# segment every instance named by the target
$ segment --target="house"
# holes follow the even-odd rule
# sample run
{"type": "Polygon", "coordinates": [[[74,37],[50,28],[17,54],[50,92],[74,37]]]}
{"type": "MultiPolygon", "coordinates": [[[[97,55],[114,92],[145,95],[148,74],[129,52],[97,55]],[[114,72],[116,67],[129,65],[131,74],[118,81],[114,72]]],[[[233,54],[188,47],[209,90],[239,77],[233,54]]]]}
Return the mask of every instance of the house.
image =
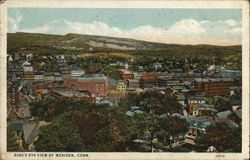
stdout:
{"type": "Polygon", "coordinates": [[[235,111],[228,115],[228,119],[232,120],[233,121],[239,125],[240,127],[242,124],[242,108],[240,108],[236,110],[235,111]]]}
{"type": "Polygon", "coordinates": [[[34,79],[37,80],[44,80],[44,77],[43,72],[34,72],[34,79]]]}
{"type": "Polygon", "coordinates": [[[26,72],[33,72],[33,67],[30,62],[26,61],[25,61],[22,66],[23,66],[23,71],[26,72]]]}
{"type": "Polygon", "coordinates": [[[29,150],[30,151],[35,151],[35,147],[33,143],[38,140],[38,135],[41,127],[45,125],[50,124],[43,121],[38,122],[38,121],[34,123],[25,124],[22,126],[23,132],[22,139],[23,137],[23,146],[29,150]]]}
{"type": "Polygon", "coordinates": [[[240,87],[231,87],[229,88],[230,92],[230,96],[237,94],[237,93],[241,93],[242,92],[242,88],[240,87]]]}
{"type": "Polygon", "coordinates": [[[9,108],[8,106],[7,115],[7,120],[9,121],[20,120],[21,118],[21,117],[17,111],[16,109],[11,106],[9,108]]]}
{"type": "Polygon", "coordinates": [[[229,110],[221,112],[219,112],[217,113],[217,117],[222,118],[227,118],[232,112],[229,110]]]}
{"type": "Polygon", "coordinates": [[[190,117],[186,117],[186,119],[188,123],[189,127],[187,133],[185,134],[185,138],[184,142],[190,144],[195,145],[195,140],[198,135],[198,134],[202,133],[206,133],[206,127],[210,125],[211,125],[211,121],[209,117],[201,117],[200,119],[189,116],[190,117]]]}
{"type": "Polygon", "coordinates": [[[85,74],[85,70],[79,67],[75,67],[71,69],[71,75],[72,77],[83,76],[85,74]]]}
{"type": "Polygon", "coordinates": [[[165,94],[170,96],[173,95],[174,91],[175,92],[172,87],[166,87],[165,94]]]}
{"type": "Polygon", "coordinates": [[[138,66],[138,72],[144,72],[144,67],[142,66],[138,66]]]}
{"type": "Polygon", "coordinates": [[[186,101],[185,95],[177,93],[174,94],[177,98],[178,103],[182,104],[180,105],[185,105],[185,99],[186,101]]]}
{"type": "Polygon", "coordinates": [[[158,62],[152,64],[153,68],[157,69],[155,70],[162,68],[162,64],[158,62]]]}
{"type": "Polygon", "coordinates": [[[15,134],[14,135],[14,136],[16,140],[16,142],[20,148],[23,148],[23,143],[22,139],[23,131],[23,125],[28,123],[20,121],[12,121],[14,122],[9,122],[7,126],[7,129],[15,134]]]}
{"type": "Polygon", "coordinates": [[[141,107],[135,106],[131,106],[130,109],[131,110],[129,110],[125,113],[127,116],[132,117],[136,114],[142,114],[143,112],[141,107]]]}
{"type": "Polygon", "coordinates": [[[56,60],[58,63],[62,63],[66,62],[65,56],[62,54],[61,55],[57,55],[55,56],[56,60]]]}
{"type": "Polygon", "coordinates": [[[214,105],[213,105],[199,104],[201,105],[197,105],[194,107],[193,105],[191,114],[196,117],[196,116],[209,115],[213,115],[217,112],[218,112],[214,107],[214,105]]]}
{"type": "Polygon", "coordinates": [[[127,82],[123,80],[119,80],[118,82],[117,80],[116,87],[116,91],[119,92],[126,92],[127,84],[127,82]]]}
{"type": "Polygon", "coordinates": [[[188,103],[191,104],[205,104],[205,97],[201,95],[197,96],[189,97],[188,99],[188,103]]]}
{"type": "Polygon", "coordinates": [[[31,118],[31,111],[30,113],[29,105],[27,104],[20,104],[22,105],[18,105],[18,113],[20,117],[20,118],[25,119],[31,118]]]}
{"type": "Polygon", "coordinates": [[[240,108],[234,111],[233,112],[229,110],[217,113],[218,120],[222,121],[222,120],[226,122],[224,123],[226,123],[232,127],[237,127],[242,125],[242,109],[240,108]]]}
{"type": "Polygon", "coordinates": [[[12,62],[13,60],[13,56],[9,54],[7,54],[7,56],[8,62],[12,62]]]}
{"type": "Polygon", "coordinates": [[[101,101],[97,104],[106,104],[110,106],[114,105],[113,104],[112,102],[106,99],[102,99],[104,100],[99,100],[101,101]]]}

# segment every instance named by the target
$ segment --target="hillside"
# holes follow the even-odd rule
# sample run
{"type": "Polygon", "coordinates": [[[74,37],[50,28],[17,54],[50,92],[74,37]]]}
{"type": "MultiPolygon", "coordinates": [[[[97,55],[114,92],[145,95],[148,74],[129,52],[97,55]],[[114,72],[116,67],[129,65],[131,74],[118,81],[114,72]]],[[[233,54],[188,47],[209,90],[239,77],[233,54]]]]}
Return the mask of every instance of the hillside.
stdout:
{"type": "Polygon", "coordinates": [[[7,44],[8,50],[16,49],[24,47],[46,47],[58,49],[75,50],[83,52],[120,52],[134,54],[159,55],[167,55],[194,54],[225,55],[237,54],[241,54],[241,46],[224,46],[202,45],[189,45],[169,44],[150,42],[144,41],[125,38],[119,38],[102,36],[86,35],[75,34],[71,33],[64,35],[54,35],[31,33],[8,33],[7,38],[7,44]]]}

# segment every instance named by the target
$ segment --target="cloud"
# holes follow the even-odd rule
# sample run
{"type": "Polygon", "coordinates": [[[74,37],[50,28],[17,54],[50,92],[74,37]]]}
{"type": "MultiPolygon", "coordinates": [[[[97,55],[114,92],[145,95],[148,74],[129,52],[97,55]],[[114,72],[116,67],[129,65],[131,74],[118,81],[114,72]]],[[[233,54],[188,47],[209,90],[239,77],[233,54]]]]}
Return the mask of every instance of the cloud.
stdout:
{"type": "Polygon", "coordinates": [[[225,21],[224,22],[224,23],[230,26],[236,26],[238,23],[234,20],[230,19],[225,21]]]}
{"type": "Polygon", "coordinates": [[[36,27],[31,29],[24,28],[20,28],[20,23],[25,19],[20,15],[13,18],[9,18],[8,21],[9,27],[8,25],[9,32],[17,32],[15,31],[37,33],[58,34],[77,33],[81,34],[98,35],[118,37],[129,38],[157,42],[166,43],[189,44],[205,44],[228,45],[233,45],[241,43],[241,28],[240,23],[238,23],[234,20],[229,19],[224,21],[210,21],[206,20],[202,21],[198,21],[193,19],[184,19],[177,22],[170,26],[161,28],[150,25],[139,26],[128,30],[124,30],[116,27],[110,26],[103,22],[98,21],[94,21],[90,23],[78,22],[72,22],[68,20],[64,19],[54,20],[47,23],[41,26],[36,27]]]}

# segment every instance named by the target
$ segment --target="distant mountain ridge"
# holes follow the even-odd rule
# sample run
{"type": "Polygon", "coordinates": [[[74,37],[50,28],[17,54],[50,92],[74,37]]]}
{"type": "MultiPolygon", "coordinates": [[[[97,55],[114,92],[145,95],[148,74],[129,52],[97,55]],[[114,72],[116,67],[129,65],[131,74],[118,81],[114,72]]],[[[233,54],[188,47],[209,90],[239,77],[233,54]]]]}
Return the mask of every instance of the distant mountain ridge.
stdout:
{"type": "Polygon", "coordinates": [[[196,53],[203,52],[205,53],[205,51],[211,53],[218,54],[223,52],[232,54],[235,53],[241,53],[241,45],[235,46],[226,46],[204,45],[188,45],[174,44],[170,44],[151,42],[126,38],[109,37],[105,36],[90,35],[86,35],[71,33],[64,35],[38,34],[40,33],[27,33],[20,32],[16,33],[7,33],[7,41],[8,49],[15,48],[35,46],[51,47],[67,49],[76,49],[86,51],[86,52],[91,51],[126,51],[131,52],[146,51],[144,50],[160,53],[158,54],[165,53],[169,53],[174,54],[172,53],[187,52],[192,52],[196,53]]]}

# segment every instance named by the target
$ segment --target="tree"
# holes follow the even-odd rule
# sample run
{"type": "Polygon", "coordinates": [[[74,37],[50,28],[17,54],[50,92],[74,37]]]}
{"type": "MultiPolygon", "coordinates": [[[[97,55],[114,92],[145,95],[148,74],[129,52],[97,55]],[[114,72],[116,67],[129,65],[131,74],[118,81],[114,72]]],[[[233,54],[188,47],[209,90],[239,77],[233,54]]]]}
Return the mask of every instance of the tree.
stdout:
{"type": "Polygon", "coordinates": [[[71,122],[61,120],[57,120],[52,122],[53,123],[43,127],[38,137],[38,140],[34,142],[35,150],[38,151],[45,152],[43,151],[56,152],[60,151],[63,152],[77,152],[86,151],[86,150],[83,139],[80,136],[79,130],[70,123],[71,122]]]}
{"type": "Polygon", "coordinates": [[[162,141],[164,143],[168,143],[169,138],[170,136],[174,136],[187,131],[187,125],[188,127],[186,120],[178,118],[179,117],[169,117],[171,116],[164,118],[159,118],[158,121],[159,124],[158,125],[157,131],[156,131],[160,141],[162,141]]]}
{"type": "Polygon", "coordinates": [[[205,134],[199,134],[196,140],[198,151],[204,151],[210,146],[214,146],[218,152],[241,152],[241,128],[231,128],[226,125],[227,124],[221,123],[217,123],[212,125],[207,128],[207,133],[205,134]]]}
{"type": "Polygon", "coordinates": [[[219,111],[224,111],[232,109],[231,108],[230,102],[230,98],[224,97],[219,97],[219,98],[215,100],[214,105],[215,103],[215,108],[219,111]]]}
{"type": "Polygon", "coordinates": [[[74,112],[67,115],[64,118],[64,119],[71,122],[75,127],[79,129],[79,132],[81,137],[84,141],[87,151],[103,151],[101,152],[108,151],[116,151],[119,146],[119,144],[123,142],[124,138],[121,136],[119,127],[117,126],[116,122],[110,121],[109,121],[99,112],[91,112],[87,113],[79,112],[74,112]]]}

